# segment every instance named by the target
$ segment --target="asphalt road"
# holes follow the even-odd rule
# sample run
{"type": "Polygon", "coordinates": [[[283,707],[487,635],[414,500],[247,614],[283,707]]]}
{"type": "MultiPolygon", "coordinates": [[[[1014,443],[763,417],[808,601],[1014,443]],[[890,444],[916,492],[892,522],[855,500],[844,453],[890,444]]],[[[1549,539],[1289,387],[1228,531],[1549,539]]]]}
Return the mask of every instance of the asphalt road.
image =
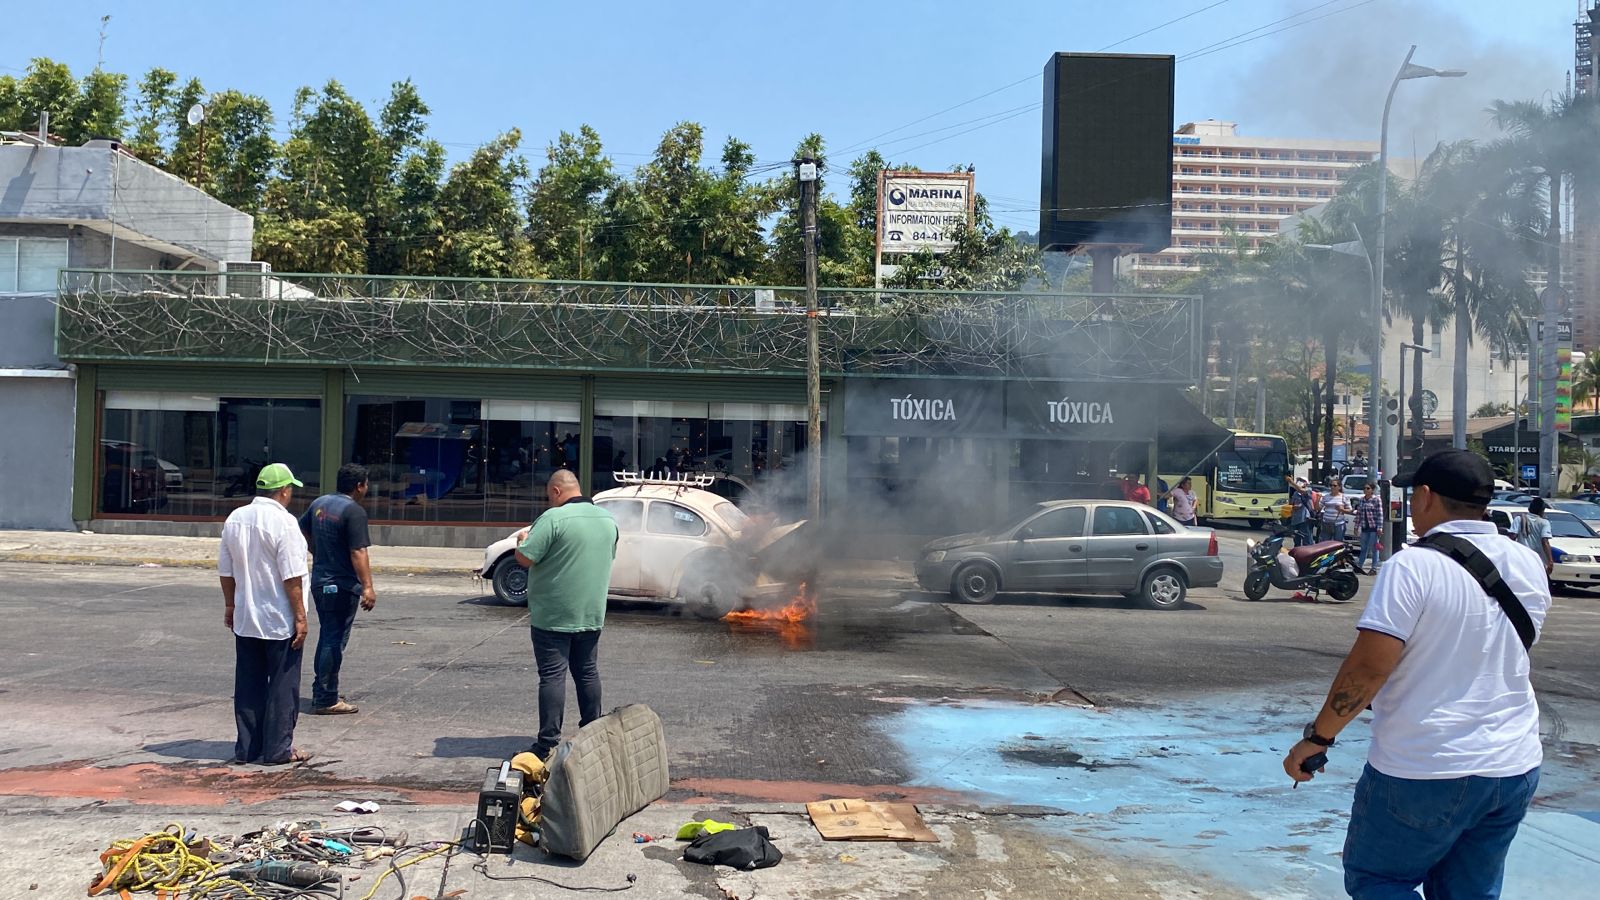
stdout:
{"type": "MultiPolygon", "coordinates": [[[[1228,842],[1213,825],[1131,814],[1141,782],[1084,793],[1068,776],[1115,784],[1116,768],[1190,752],[1161,790],[1213,790],[1230,799],[1272,797],[1270,807],[1294,810],[1335,853],[1350,792],[1337,784],[1290,794],[1274,767],[1292,732],[1315,709],[1350,641],[1367,589],[1351,604],[1298,604],[1279,591],[1254,604],[1239,595],[1245,532],[1222,533],[1229,572],[1223,589],[1193,590],[1187,609],[1158,613],[1118,599],[1009,596],[982,607],[949,604],[929,594],[824,586],[816,619],[802,627],[749,627],[702,621],[649,605],[614,605],[600,646],[606,705],[648,702],[665,720],[678,797],[709,794],[792,802],[851,790],[964,791],[1022,806],[1099,809],[1131,831],[1125,840],[1160,842],[1136,832],[1194,827],[1195,840],[1228,842]],[[1020,760],[1041,782],[986,778],[1020,760]]],[[[193,570],[0,564],[0,721],[0,795],[8,769],[58,773],[82,765],[107,767],[218,761],[230,756],[232,652],[214,576],[193,570]]],[[[535,717],[535,683],[525,610],[496,605],[483,585],[467,578],[410,577],[380,580],[378,609],[361,614],[346,655],[343,693],[363,711],[348,717],[301,717],[297,743],[318,755],[317,776],[337,782],[375,782],[411,790],[463,790],[481,777],[485,765],[528,746],[535,717]]],[[[1589,767],[1600,742],[1600,597],[1560,597],[1534,658],[1550,753],[1589,767]]],[[[1290,856],[1294,872],[1264,871],[1262,882],[1296,877],[1324,887],[1331,870],[1320,849],[1290,856]]],[[[1594,781],[1577,776],[1557,782],[1564,802],[1600,810],[1594,781]]],[[[1273,846],[1278,837],[1233,831],[1251,849],[1273,846]]],[[[185,786],[140,784],[139,791],[173,791],[172,803],[186,803],[185,786]]],[[[1353,779],[1361,748],[1356,744],[1339,775],[1353,779]]],[[[304,694],[312,676],[308,642],[304,694]]]]}

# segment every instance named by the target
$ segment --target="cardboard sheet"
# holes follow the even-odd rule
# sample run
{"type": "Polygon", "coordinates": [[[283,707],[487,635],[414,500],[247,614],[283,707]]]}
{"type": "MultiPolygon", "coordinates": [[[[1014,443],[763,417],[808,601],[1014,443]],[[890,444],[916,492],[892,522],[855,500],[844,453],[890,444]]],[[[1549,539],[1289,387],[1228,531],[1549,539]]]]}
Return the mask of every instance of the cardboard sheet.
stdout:
{"type": "Polygon", "coordinates": [[[847,799],[819,801],[807,804],[807,810],[814,825],[824,840],[938,842],[938,838],[923,822],[915,806],[909,803],[895,803],[847,799]]]}

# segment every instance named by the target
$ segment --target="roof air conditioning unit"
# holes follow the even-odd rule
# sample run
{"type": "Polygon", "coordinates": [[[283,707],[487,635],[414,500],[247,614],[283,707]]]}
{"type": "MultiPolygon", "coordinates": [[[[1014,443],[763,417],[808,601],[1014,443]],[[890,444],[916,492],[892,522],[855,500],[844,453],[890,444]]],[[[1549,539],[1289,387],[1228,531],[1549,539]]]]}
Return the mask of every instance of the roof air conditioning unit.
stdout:
{"type": "Polygon", "coordinates": [[[221,273],[219,277],[219,295],[226,297],[259,298],[267,295],[267,284],[271,271],[271,264],[263,261],[223,261],[221,265],[221,273]]]}

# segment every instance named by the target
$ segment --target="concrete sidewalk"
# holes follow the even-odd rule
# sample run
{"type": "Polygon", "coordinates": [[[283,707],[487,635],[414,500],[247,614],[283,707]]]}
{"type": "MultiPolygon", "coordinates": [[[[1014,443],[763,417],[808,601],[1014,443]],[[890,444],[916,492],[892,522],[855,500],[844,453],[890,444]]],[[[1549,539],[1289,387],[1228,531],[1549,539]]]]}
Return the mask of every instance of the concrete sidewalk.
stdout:
{"type": "MultiPolygon", "coordinates": [[[[215,538],[8,530],[0,530],[0,561],[78,565],[155,566],[208,569],[216,566],[218,542],[215,538]]],[[[414,546],[373,546],[369,552],[376,575],[475,576],[484,559],[482,549],[414,546]]],[[[916,586],[910,564],[896,561],[842,560],[831,563],[830,582],[852,586],[910,590],[916,586]]]]}
{"type": "MultiPolygon", "coordinates": [[[[380,860],[363,867],[341,867],[344,897],[446,897],[464,889],[477,900],[565,894],[529,879],[543,878],[574,891],[626,891],[629,897],[822,898],[980,897],[984,896],[1116,898],[1229,898],[1242,895],[1212,879],[1187,873],[1171,865],[1113,858],[1034,828],[1032,813],[925,806],[922,814],[940,843],[824,842],[800,805],[699,800],[659,801],[622,822],[583,864],[519,845],[512,856],[456,853],[446,874],[443,855],[406,867],[403,885],[380,860]],[[683,861],[684,843],[670,837],[682,823],[706,819],[767,827],[784,858],[776,867],[750,872],[683,861]],[[636,844],[633,832],[666,839],[636,844]]],[[[145,806],[123,801],[99,802],[77,798],[0,798],[0,814],[18,825],[0,862],[0,882],[15,888],[5,896],[53,898],[83,896],[83,887],[102,871],[97,855],[115,840],[136,838],[176,822],[195,835],[237,835],[281,821],[320,821],[327,829],[378,826],[413,843],[459,839],[471,818],[473,796],[451,806],[384,805],[380,813],[359,817],[332,811],[338,798],[312,795],[257,804],[216,807],[145,806]]]]}

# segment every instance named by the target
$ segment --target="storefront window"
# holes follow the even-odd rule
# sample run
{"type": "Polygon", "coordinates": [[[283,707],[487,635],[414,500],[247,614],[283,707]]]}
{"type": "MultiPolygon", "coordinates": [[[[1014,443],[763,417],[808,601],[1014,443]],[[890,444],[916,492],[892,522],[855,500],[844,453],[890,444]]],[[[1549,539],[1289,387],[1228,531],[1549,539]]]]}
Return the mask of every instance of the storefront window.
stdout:
{"type": "Polygon", "coordinates": [[[575,402],[523,400],[491,400],[352,395],[346,402],[344,458],[368,466],[371,484],[366,505],[372,520],[402,522],[527,523],[546,507],[543,486],[554,470],[579,468],[579,405],[575,402]]]}
{"type": "Polygon", "coordinates": [[[760,503],[787,508],[798,500],[803,506],[805,493],[798,461],[806,442],[805,407],[796,404],[710,403],[667,401],[600,401],[596,403],[594,488],[596,492],[616,486],[615,471],[642,471],[669,477],[690,474],[710,474],[718,478],[709,489],[739,503],[755,496],[760,503]]]}
{"type": "Polygon", "coordinates": [[[255,476],[266,462],[284,462],[307,486],[297,491],[291,509],[302,509],[320,490],[321,401],[312,399],[245,398],[159,392],[106,391],[100,432],[98,512],[106,516],[152,515],[164,518],[220,518],[255,497],[255,476]]]}

